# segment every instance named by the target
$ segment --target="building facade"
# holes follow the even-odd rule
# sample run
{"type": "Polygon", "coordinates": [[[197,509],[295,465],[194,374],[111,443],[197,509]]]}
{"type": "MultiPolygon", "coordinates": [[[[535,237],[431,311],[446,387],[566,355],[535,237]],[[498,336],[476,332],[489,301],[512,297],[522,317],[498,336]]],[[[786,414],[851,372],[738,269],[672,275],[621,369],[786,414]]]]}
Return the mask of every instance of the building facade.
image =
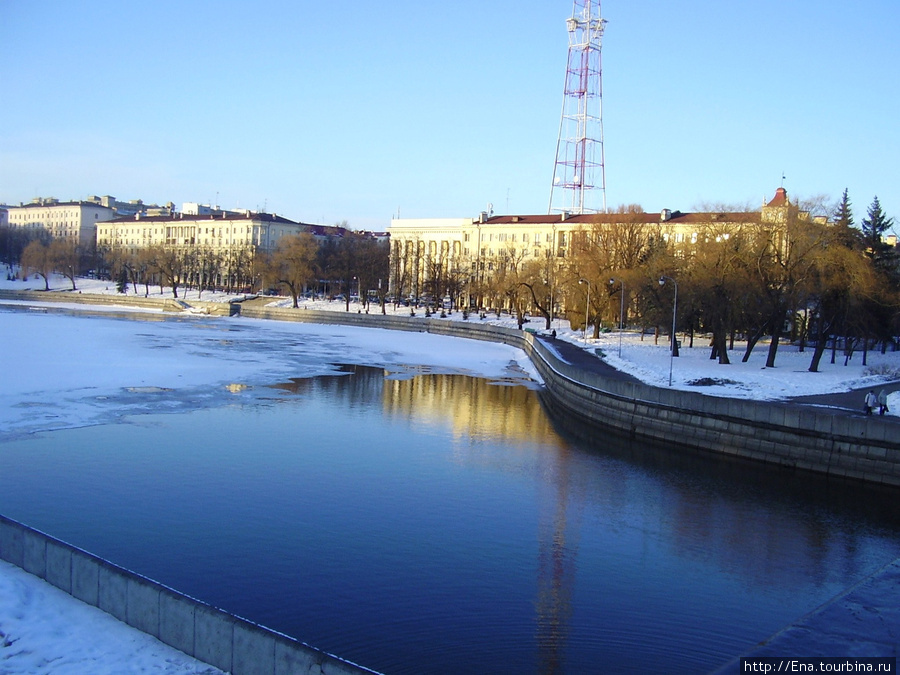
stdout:
{"type": "Polygon", "coordinates": [[[202,249],[218,253],[238,250],[257,251],[272,251],[282,237],[309,231],[310,226],[273,214],[248,212],[217,215],[194,215],[179,213],[169,216],[140,216],[118,218],[104,222],[97,229],[96,242],[99,250],[119,249],[133,255],[144,249],[154,246],[183,247],[202,249]]]}
{"type": "MultiPolygon", "coordinates": [[[[715,230],[725,237],[745,224],[757,222],[777,224],[785,223],[792,205],[784,188],[779,188],[774,197],[755,212],[704,212],[686,213],[665,209],[657,213],[632,212],[620,213],[517,215],[494,216],[483,212],[476,218],[434,219],[393,219],[390,224],[391,254],[391,292],[393,296],[414,297],[435,294],[437,288],[456,290],[485,281],[511,260],[521,263],[532,261],[550,261],[557,267],[571,256],[579,238],[596,226],[623,227],[638,225],[646,232],[680,248],[697,245],[703,234],[715,230]]],[[[801,218],[809,218],[809,213],[798,212],[801,218]]]]}
{"type": "Polygon", "coordinates": [[[44,233],[55,239],[68,239],[86,248],[94,246],[98,223],[107,221],[115,217],[115,212],[112,208],[86,201],[61,202],[51,198],[36,200],[28,204],[6,207],[8,214],[8,226],[37,236],[44,233]]]}

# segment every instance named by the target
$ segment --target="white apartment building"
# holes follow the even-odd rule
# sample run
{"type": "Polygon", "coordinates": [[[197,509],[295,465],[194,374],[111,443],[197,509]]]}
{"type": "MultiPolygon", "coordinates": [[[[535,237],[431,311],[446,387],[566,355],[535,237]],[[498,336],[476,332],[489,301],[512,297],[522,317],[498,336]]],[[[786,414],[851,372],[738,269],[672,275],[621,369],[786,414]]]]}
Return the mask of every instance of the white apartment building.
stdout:
{"type": "Polygon", "coordinates": [[[31,203],[17,206],[7,206],[9,227],[36,233],[43,231],[55,238],[66,238],[86,247],[92,247],[96,240],[97,224],[112,219],[115,215],[114,209],[93,203],[81,201],[73,202],[60,202],[52,198],[35,200],[31,203]]]}
{"type": "Polygon", "coordinates": [[[97,229],[96,242],[99,250],[121,249],[133,255],[141,249],[158,245],[202,248],[216,252],[244,250],[249,251],[271,251],[282,237],[309,231],[310,226],[289,220],[275,214],[246,212],[242,214],[203,215],[175,214],[171,216],[135,216],[115,219],[103,222],[97,229]]]}

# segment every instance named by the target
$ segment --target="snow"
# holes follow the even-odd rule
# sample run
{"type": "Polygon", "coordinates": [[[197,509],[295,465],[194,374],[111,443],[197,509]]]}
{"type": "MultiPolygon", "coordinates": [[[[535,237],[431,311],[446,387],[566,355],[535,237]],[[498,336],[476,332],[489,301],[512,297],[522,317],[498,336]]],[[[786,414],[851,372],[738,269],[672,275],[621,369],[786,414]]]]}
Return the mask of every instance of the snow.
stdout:
{"type": "MultiPolygon", "coordinates": [[[[768,344],[764,339],[757,345],[747,363],[740,362],[746,345],[738,341],[729,353],[731,364],[721,365],[709,359],[708,340],[698,335],[690,348],[685,335],[679,334],[683,346],[678,357],[670,360],[666,336],[640,335],[627,329],[621,337],[621,358],[619,354],[620,337],[618,331],[601,334],[599,339],[583,339],[581,332],[570,330],[566,321],[555,320],[552,327],[559,338],[570,341],[592,351],[600,348],[607,363],[649,384],[669,387],[670,365],[672,372],[672,387],[717,396],[728,396],[766,400],[781,400],[792,397],[848,391],[865,387],[875,387],[900,380],[900,352],[869,351],[864,366],[862,352],[854,352],[846,366],[844,354],[838,353],[832,365],[830,350],[823,356],[817,373],[808,372],[813,350],[800,351],[797,346],[781,344],[778,349],[775,368],[765,368],[768,344]],[[719,382],[699,389],[696,382],[705,378],[719,382]]],[[[443,354],[444,346],[434,351],[403,334],[394,333],[380,343],[390,345],[391,357],[377,353],[375,333],[349,341],[347,346],[375,359],[370,366],[400,361],[399,353],[410,349],[409,360],[418,365],[426,364],[441,368],[455,364],[456,353],[443,354]]],[[[222,302],[246,296],[179,289],[179,298],[189,303],[196,300],[222,302]]],[[[113,282],[81,279],[77,283],[79,293],[97,293],[120,297],[113,282]]],[[[345,301],[301,300],[300,306],[305,309],[345,312],[345,301]]],[[[43,279],[33,278],[27,282],[3,280],[3,269],[0,265],[0,289],[44,289],[43,279]]],[[[515,317],[490,315],[483,319],[471,313],[467,322],[515,327],[515,317]]],[[[72,285],[67,278],[51,278],[51,290],[70,290],[72,285]]],[[[483,343],[468,353],[464,368],[477,370],[479,365],[473,354],[483,348],[483,343]]],[[[387,305],[387,313],[409,317],[410,307],[387,305]]],[[[172,297],[171,290],[150,286],[150,297],[172,297]]],[[[526,326],[544,333],[544,319],[532,318],[526,326]]],[[[291,307],[291,299],[272,298],[268,306],[291,307]]],[[[144,297],[145,289],[139,285],[137,291],[129,285],[126,295],[144,297]]],[[[497,365],[491,355],[485,355],[484,367],[493,368],[497,365]]],[[[350,312],[364,311],[359,303],[350,302],[350,312]]],[[[446,320],[462,320],[462,312],[455,312],[446,320]]],[[[323,327],[323,334],[333,334],[335,327],[323,327]]],[[[380,307],[373,305],[369,312],[380,313],[380,307]]],[[[416,309],[416,316],[424,317],[424,309],[416,309]]],[[[93,305],[93,312],[104,309],[93,305]]],[[[127,306],[106,309],[121,310],[127,306]]],[[[483,373],[492,378],[495,373],[483,373]]]]}
{"type": "Polygon", "coordinates": [[[217,674],[223,672],[196,660],[140,631],[133,629],[101,610],[81,602],[64,592],[9,563],[0,560],[0,672],[9,675],[72,674],[111,675],[123,673],[217,674]]]}
{"type": "MultiPolygon", "coordinates": [[[[508,346],[421,333],[390,332],[373,329],[202,316],[184,312],[182,321],[159,322],[159,312],[139,311],[123,306],[66,305],[72,312],[60,313],[49,303],[0,301],[0,344],[4,344],[4,385],[0,394],[0,440],[27,433],[101,423],[146,410],[160,411],[161,402],[173,412],[222,403],[230,396],[250,396],[276,382],[337,372],[335,362],[384,367],[390,377],[408,377],[425,372],[462,373],[536,387],[540,377],[522,352],[508,346]],[[126,311],[143,320],[125,321],[113,314],[126,311]],[[19,311],[2,310],[2,304],[15,306],[19,311]],[[86,309],[92,317],[78,316],[86,309]]],[[[9,564],[0,561],[0,671],[6,673],[96,673],[111,672],[200,673],[217,672],[98,611],[9,564]]],[[[553,322],[558,337],[593,351],[600,349],[607,363],[656,386],[669,386],[670,367],[673,387],[712,395],[774,400],[804,395],[842,392],[900,381],[900,353],[868,353],[865,367],[858,352],[845,364],[841,353],[833,365],[827,352],[817,373],[807,372],[812,354],[784,344],[779,349],[775,368],[765,368],[767,344],[759,345],[746,364],[740,361],[744,345],[737,344],[729,366],[710,361],[708,343],[697,337],[693,349],[684,342],[679,358],[671,359],[665,337],[612,332],[587,340],[563,322],[553,322]],[[698,388],[697,381],[705,379],[714,382],[698,388]]],[[[116,295],[112,282],[79,279],[79,292],[116,295]]],[[[10,281],[0,266],[0,289],[43,289],[43,280],[10,281]]],[[[308,301],[302,304],[309,309],[345,311],[344,302],[308,301]]],[[[468,322],[512,326],[513,318],[471,315],[468,322]]],[[[900,392],[890,396],[891,415],[900,410],[900,392]]],[[[68,290],[69,281],[53,278],[51,289],[68,290]]],[[[225,301],[227,296],[205,292],[203,301],[225,301]]],[[[544,320],[532,320],[527,326],[543,333],[544,320]]],[[[179,295],[188,303],[198,300],[196,292],[179,295]]],[[[410,309],[389,307],[389,312],[409,316],[410,309]]],[[[271,305],[290,306],[290,300],[272,298],[271,305]]],[[[151,296],[161,297],[160,289],[151,287],[151,296]]],[[[446,320],[463,320],[457,311],[446,320]]],[[[351,311],[363,311],[359,304],[351,304],[351,311]]]]}

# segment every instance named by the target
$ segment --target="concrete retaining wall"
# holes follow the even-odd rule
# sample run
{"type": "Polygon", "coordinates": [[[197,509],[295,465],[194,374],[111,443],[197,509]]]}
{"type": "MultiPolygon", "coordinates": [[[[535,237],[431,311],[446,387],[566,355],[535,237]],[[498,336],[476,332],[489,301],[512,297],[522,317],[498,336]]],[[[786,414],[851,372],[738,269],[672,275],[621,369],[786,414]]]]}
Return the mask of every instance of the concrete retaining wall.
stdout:
{"type": "Polygon", "coordinates": [[[607,378],[583,371],[563,362],[531,335],[525,335],[529,353],[555,401],[582,419],[602,427],[612,427],[633,438],[643,438],[820,473],[878,483],[900,486],[900,446],[897,423],[876,417],[856,417],[822,411],[802,406],[750,400],[716,397],[607,378]]]}
{"type": "Polygon", "coordinates": [[[14,291],[0,290],[0,299],[30,302],[40,302],[99,305],[104,306],[131,306],[162,311],[180,311],[184,308],[175,302],[173,298],[155,297],[149,298],[133,295],[115,295],[83,294],[76,291],[14,291]]]}
{"type": "Polygon", "coordinates": [[[25,570],[90,605],[97,607],[122,621],[199,660],[236,675],[294,675],[298,673],[313,673],[325,675],[348,675],[374,672],[318,650],[282,634],[270,630],[199,601],[10,519],[0,516],[0,558],[25,570]]]}
{"type": "Polygon", "coordinates": [[[416,317],[409,317],[372,313],[368,314],[362,313],[284,308],[258,307],[244,305],[239,313],[243,316],[250,318],[334,325],[342,325],[429,333],[504,343],[523,348],[525,344],[522,331],[480,323],[477,319],[466,322],[416,317]]]}

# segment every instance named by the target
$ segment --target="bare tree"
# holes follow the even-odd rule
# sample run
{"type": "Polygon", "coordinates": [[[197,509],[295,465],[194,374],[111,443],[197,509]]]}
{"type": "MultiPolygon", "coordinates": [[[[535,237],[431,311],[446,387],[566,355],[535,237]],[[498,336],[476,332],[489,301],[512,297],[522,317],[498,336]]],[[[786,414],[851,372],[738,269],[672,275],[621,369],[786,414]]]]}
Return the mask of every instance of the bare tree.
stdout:
{"type": "Polygon", "coordinates": [[[49,291],[49,277],[53,270],[53,263],[50,253],[49,247],[39,240],[32,240],[25,248],[22,254],[20,263],[26,275],[29,274],[36,274],[44,279],[45,287],[44,291],[49,291]]]}
{"type": "Polygon", "coordinates": [[[186,274],[186,268],[184,251],[179,247],[159,245],[148,248],[152,267],[160,276],[161,286],[165,284],[171,287],[174,298],[178,299],[178,289],[184,282],[186,274]]]}
{"type": "Polygon", "coordinates": [[[312,235],[308,233],[284,236],[279,241],[269,260],[268,268],[268,276],[287,288],[291,295],[294,309],[299,307],[298,300],[307,283],[315,278],[316,260],[318,249],[318,244],[312,235]]]}
{"type": "Polygon", "coordinates": [[[76,279],[80,266],[81,257],[79,248],[75,241],[65,238],[58,238],[51,241],[48,252],[49,257],[55,271],[61,274],[70,280],[73,291],[77,290],[76,285],[76,279]]]}

